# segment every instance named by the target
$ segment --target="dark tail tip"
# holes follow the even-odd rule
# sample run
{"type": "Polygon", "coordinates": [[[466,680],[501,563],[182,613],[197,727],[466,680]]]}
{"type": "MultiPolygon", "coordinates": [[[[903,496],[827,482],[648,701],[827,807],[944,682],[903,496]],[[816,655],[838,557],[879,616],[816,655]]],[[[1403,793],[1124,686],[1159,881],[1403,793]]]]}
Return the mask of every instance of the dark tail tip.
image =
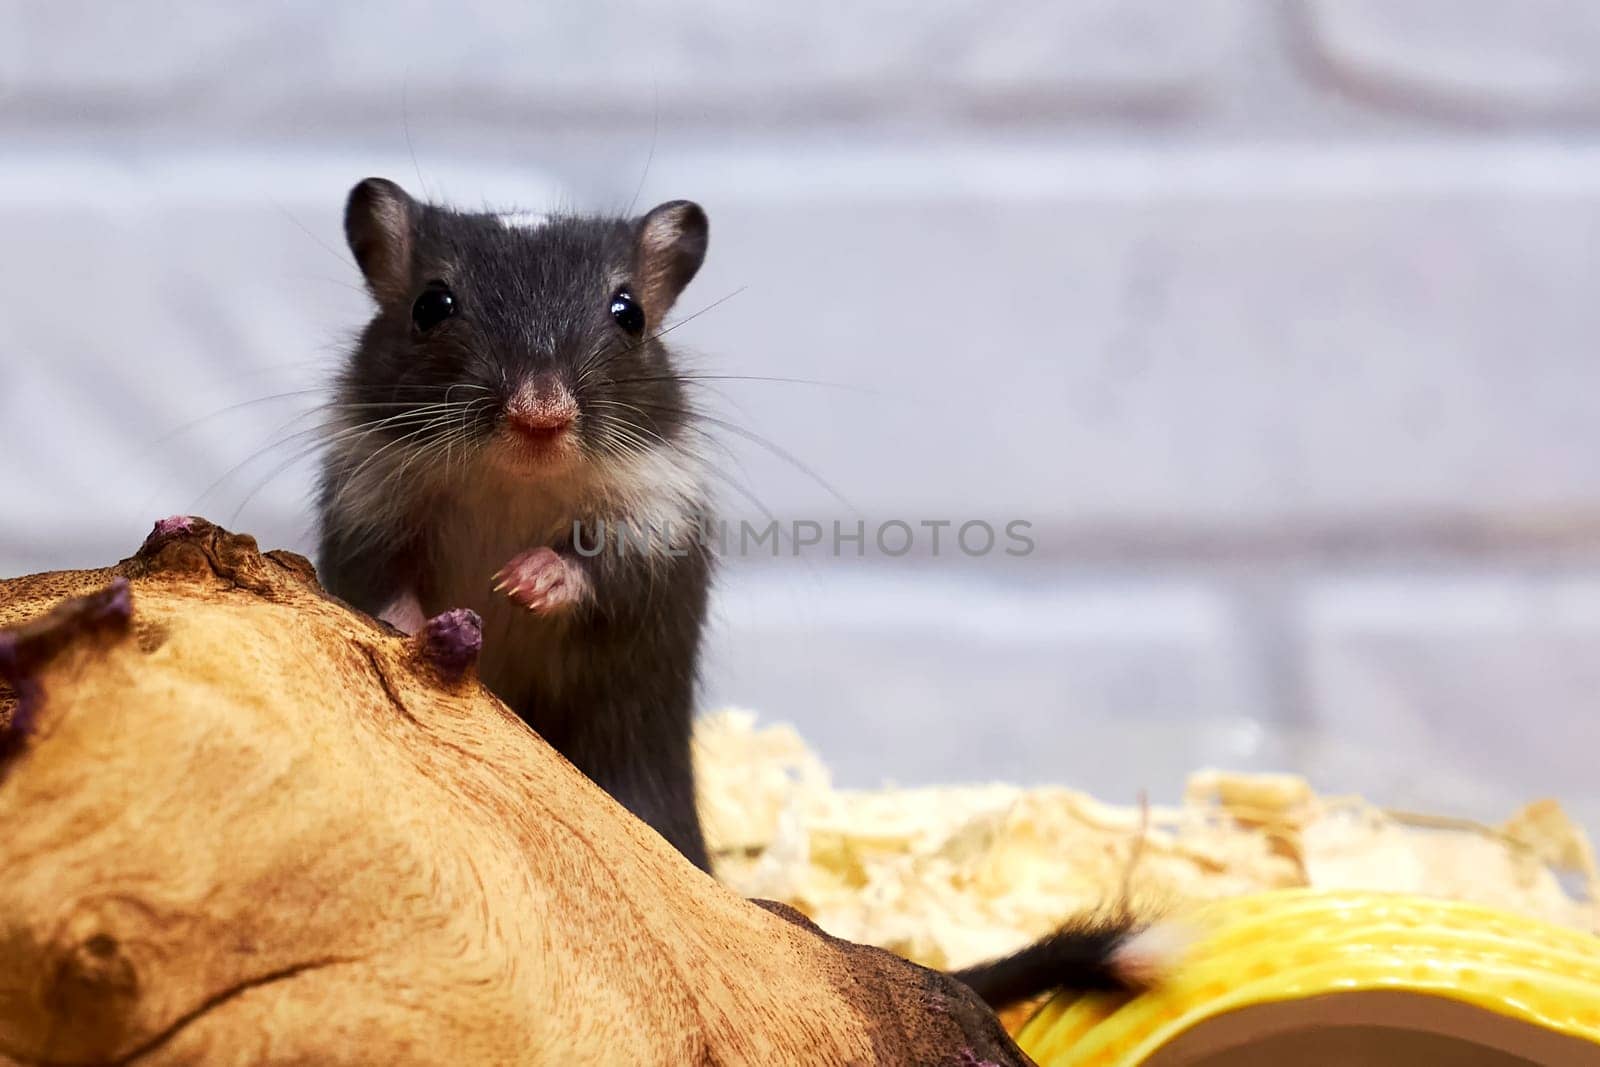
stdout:
{"type": "Polygon", "coordinates": [[[1188,931],[1176,923],[1146,924],[1129,916],[1116,915],[1086,919],[1066,925],[1054,933],[1006,957],[958,971],[953,974],[992,1007],[998,1008],[1058,990],[1089,991],[1136,991],[1155,985],[1174,967],[1189,943],[1188,931]]]}

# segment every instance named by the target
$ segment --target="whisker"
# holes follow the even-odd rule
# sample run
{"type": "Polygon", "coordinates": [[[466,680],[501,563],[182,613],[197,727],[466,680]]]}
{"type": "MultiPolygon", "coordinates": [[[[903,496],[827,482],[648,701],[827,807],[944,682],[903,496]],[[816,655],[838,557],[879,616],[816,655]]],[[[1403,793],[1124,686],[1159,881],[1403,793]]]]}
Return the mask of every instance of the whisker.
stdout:
{"type": "MultiPolygon", "coordinates": [[[[297,439],[315,438],[310,445],[296,452],[294,456],[268,475],[267,482],[320,448],[384,429],[404,428],[422,419],[432,417],[432,409],[437,405],[420,408],[403,403],[404,410],[398,414],[334,429],[330,434],[330,425],[314,426],[271,441],[232,466],[203,490],[192,507],[196,507],[225,482],[250,464],[297,439]]],[[[302,413],[273,430],[269,437],[276,437],[306,415],[302,413]]],[[[266,483],[262,482],[250,495],[254,495],[266,483]]],[[[334,404],[335,409],[354,406],[334,404]]]]}
{"type": "MultiPolygon", "coordinates": [[[[423,435],[454,416],[448,414],[433,416],[416,428],[391,441],[363,460],[352,474],[341,480],[341,491],[354,484],[361,471],[391,449],[423,435]]],[[[250,490],[235,510],[232,522],[250,501],[282,473],[320,449],[320,443],[298,453],[276,467],[250,490]]],[[[399,424],[404,427],[416,426],[415,421],[399,424]]]]}
{"type": "MultiPolygon", "coordinates": [[[[167,443],[179,436],[209,421],[243,409],[302,396],[321,395],[325,390],[314,388],[280,393],[232,404],[182,424],[168,433],[149,443],[146,451],[167,443]]],[[[353,404],[331,401],[311,406],[300,413],[287,425],[313,414],[324,411],[341,411],[358,409],[415,407],[413,403],[399,401],[376,403],[370,402],[353,404]]]]}
{"type": "Polygon", "coordinates": [[[686,317],[613,352],[606,352],[602,349],[601,355],[613,359],[620,358],[666,335],[696,319],[744,292],[748,286],[741,286],[686,317]]]}
{"type": "Polygon", "coordinates": [[[868,396],[877,395],[879,391],[862,386],[823,380],[791,377],[689,373],[685,374],[669,374],[628,378],[613,378],[608,380],[614,384],[640,384],[660,382],[676,382],[686,384],[711,381],[745,381],[767,383],[795,384],[846,391],[868,396]]]}
{"type": "Polygon", "coordinates": [[[804,474],[827,492],[853,515],[860,516],[860,510],[834,486],[813,469],[791,453],[766,437],[730,421],[702,413],[689,411],[685,409],[641,401],[644,407],[684,417],[693,425],[696,421],[711,424],[759,446],[804,474]]]}
{"type": "MultiPolygon", "coordinates": [[[[666,447],[673,447],[672,443],[653,430],[639,425],[608,421],[601,429],[606,436],[600,442],[602,452],[622,460],[639,458],[650,443],[641,437],[640,433],[649,433],[657,442],[666,447]],[[607,447],[630,442],[634,447],[607,447]]],[[[770,523],[777,525],[779,540],[792,540],[781,527],[775,514],[744,482],[713,464],[702,461],[701,467],[705,472],[730,488],[749,503],[770,523]]],[[[734,463],[739,462],[719,439],[691,423],[690,428],[699,432],[711,444],[726,452],[734,463]]],[[[639,411],[634,405],[612,400],[590,401],[595,406],[624,408],[639,411]]]]}

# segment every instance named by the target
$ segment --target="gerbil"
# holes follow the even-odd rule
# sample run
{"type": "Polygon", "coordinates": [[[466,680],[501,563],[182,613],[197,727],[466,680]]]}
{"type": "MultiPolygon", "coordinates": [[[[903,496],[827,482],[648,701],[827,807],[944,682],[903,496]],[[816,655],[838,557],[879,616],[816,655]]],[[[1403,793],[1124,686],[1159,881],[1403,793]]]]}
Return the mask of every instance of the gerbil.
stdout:
{"type": "Polygon", "coordinates": [[[693,698],[712,564],[700,533],[708,499],[693,442],[695,414],[661,334],[662,320],[703,262],[709,230],[704,211],[686,200],[662,204],[639,218],[556,215],[542,219],[461,212],[418,202],[393,182],[374,178],[359,183],[347,198],[345,235],[378,308],[338,378],[320,489],[320,575],[333,594],[408,631],[444,609],[473,608],[483,619],[482,681],[554,747],[703,870],[710,866],[696,808],[690,744],[693,698]],[[621,538],[622,527],[649,537],[621,538]]]}
{"type": "MultiPolygon", "coordinates": [[[[392,182],[371,178],[354,187],[346,208],[346,236],[378,308],[339,378],[320,492],[320,575],[333,594],[408,631],[446,609],[471,608],[483,618],[480,678],[553,746],[703,870],[709,863],[696,808],[690,745],[694,685],[712,565],[700,532],[708,497],[693,444],[696,416],[660,335],[662,320],[702,263],[709,229],[702,209],[684,200],[663,204],[639,218],[556,216],[533,222],[418,203],[392,182]],[[616,537],[621,528],[651,533],[644,546],[616,537]]],[[[998,1006],[1054,988],[1135,988],[1166,967],[1170,955],[1163,941],[1123,916],[1071,925],[1010,957],[954,974],[998,1006]]]]}

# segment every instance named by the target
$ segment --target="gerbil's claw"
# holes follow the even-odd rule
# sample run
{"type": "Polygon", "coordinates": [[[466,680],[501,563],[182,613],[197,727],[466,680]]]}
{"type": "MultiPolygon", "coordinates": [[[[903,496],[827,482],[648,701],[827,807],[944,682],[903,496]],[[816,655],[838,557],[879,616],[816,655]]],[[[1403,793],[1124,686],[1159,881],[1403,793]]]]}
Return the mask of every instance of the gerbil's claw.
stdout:
{"type": "Polygon", "coordinates": [[[586,594],[587,582],[581,565],[548,547],[540,547],[521,554],[509,562],[499,573],[505,578],[496,588],[529,612],[542,615],[566,610],[581,602],[586,594]]]}

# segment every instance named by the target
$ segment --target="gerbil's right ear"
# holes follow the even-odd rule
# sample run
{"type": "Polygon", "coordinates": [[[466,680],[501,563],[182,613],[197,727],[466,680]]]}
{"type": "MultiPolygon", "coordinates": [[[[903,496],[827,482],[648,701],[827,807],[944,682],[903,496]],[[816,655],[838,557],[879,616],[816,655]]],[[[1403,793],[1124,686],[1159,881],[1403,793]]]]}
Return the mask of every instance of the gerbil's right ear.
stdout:
{"type": "Polygon", "coordinates": [[[345,215],[345,230],[348,243],[373,295],[380,303],[405,298],[410,290],[411,259],[418,208],[416,202],[397,184],[382,178],[368,178],[355,186],[348,197],[345,215]]]}

